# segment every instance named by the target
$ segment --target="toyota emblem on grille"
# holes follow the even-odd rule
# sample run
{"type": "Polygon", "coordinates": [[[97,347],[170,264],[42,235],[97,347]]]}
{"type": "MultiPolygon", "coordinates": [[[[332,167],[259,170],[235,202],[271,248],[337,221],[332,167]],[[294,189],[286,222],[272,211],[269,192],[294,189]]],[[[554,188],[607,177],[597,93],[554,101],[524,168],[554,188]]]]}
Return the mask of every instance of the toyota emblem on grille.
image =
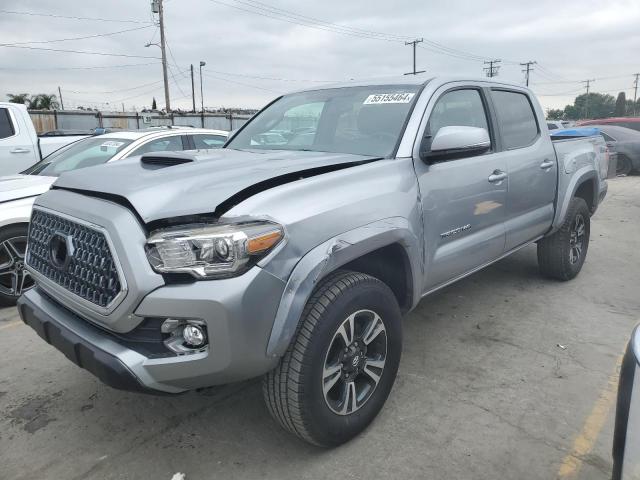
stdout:
{"type": "Polygon", "coordinates": [[[63,270],[67,268],[74,254],[75,250],[72,236],[61,232],[57,232],[52,235],[49,245],[50,254],[53,265],[59,269],[63,270]]]}

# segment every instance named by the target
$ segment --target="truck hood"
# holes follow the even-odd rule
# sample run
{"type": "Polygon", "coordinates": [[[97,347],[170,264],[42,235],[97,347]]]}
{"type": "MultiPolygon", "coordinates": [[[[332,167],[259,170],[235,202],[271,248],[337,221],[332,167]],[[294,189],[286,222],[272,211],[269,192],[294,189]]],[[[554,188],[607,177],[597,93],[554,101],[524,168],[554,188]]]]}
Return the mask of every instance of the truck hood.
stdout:
{"type": "Polygon", "coordinates": [[[56,177],[33,175],[13,175],[0,177],[0,203],[18,199],[39,195],[47,191],[56,179],[56,177]]]}
{"type": "Polygon", "coordinates": [[[270,188],[306,177],[353,166],[380,159],[372,156],[318,152],[271,150],[266,151],[221,149],[207,154],[164,153],[123,160],[109,164],[63,173],[52,187],[74,190],[82,193],[115,196],[126,200],[136,211],[145,223],[156,220],[194,214],[211,213],[222,214],[235,204],[250,196],[270,188]],[[172,160],[186,162],[167,166],[162,164],[172,160]],[[147,160],[159,160],[152,164],[147,160]]]}

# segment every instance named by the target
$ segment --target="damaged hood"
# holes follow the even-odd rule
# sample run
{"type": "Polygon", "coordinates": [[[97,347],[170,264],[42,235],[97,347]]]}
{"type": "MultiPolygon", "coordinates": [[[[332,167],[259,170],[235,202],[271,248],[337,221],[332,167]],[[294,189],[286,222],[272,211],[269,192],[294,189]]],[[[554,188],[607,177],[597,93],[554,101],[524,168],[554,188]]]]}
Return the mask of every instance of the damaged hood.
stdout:
{"type": "Polygon", "coordinates": [[[0,203],[23,198],[31,197],[45,193],[56,179],[56,177],[33,175],[13,175],[0,177],[0,203]]]}
{"type": "Polygon", "coordinates": [[[133,207],[145,222],[180,216],[214,212],[219,205],[233,197],[239,200],[271,187],[269,181],[274,180],[273,186],[294,181],[306,175],[315,174],[356,165],[378,159],[371,156],[317,152],[272,150],[247,151],[221,149],[206,154],[164,153],[123,160],[109,164],[64,173],[58,178],[53,187],[74,190],[89,194],[93,193],[113,195],[126,199],[133,207]],[[166,166],[173,159],[184,163],[166,166]]]}

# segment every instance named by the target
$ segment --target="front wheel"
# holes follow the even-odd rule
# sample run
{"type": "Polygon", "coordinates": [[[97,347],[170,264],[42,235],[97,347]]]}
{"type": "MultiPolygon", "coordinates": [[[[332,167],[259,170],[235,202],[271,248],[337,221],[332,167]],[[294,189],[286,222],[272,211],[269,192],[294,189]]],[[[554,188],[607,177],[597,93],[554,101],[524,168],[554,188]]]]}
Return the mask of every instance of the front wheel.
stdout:
{"type": "Polygon", "coordinates": [[[395,297],[387,285],[372,276],[356,272],[338,271],[323,281],[307,303],[296,335],[277,368],[265,376],[263,390],[266,403],[273,417],[282,427],[306,441],[324,447],[336,446],[349,440],[365,429],[376,416],[386,401],[395,379],[400,360],[402,343],[401,314],[395,297]]]}
{"type": "Polygon", "coordinates": [[[573,198],[570,203],[564,223],[558,231],[538,242],[537,253],[539,267],[544,276],[564,281],[572,279],[580,272],[586,258],[590,236],[590,213],[586,202],[581,198],[573,198]]]}
{"type": "Polygon", "coordinates": [[[25,291],[34,286],[34,281],[24,267],[25,256],[27,241],[27,233],[28,229],[26,225],[11,225],[0,230],[0,306],[10,306],[15,304],[19,296],[25,291]]]}

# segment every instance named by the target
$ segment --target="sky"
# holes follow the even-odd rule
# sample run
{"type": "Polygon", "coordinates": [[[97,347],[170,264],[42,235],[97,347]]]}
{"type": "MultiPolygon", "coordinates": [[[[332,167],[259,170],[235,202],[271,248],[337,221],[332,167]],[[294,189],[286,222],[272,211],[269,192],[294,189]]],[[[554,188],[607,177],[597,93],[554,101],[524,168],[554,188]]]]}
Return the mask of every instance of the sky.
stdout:
{"type": "MultiPolygon", "coordinates": [[[[615,95],[622,90],[633,99],[633,74],[640,71],[640,0],[542,0],[534,1],[510,0],[393,0],[300,2],[289,0],[164,0],[166,36],[169,52],[171,107],[191,109],[190,64],[195,68],[196,106],[200,105],[198,66],[204,60],[203,75],[204,106],[211,108],[224,107],[259,108],[280,94],[333,82],[403,74],[412,70],[412,47],[404,44],[412,39],[425,38],[417,50],[417,68],[429,76],[441,74],[483,76],[483,60],[502,59],[497,79],[524,83],[521,62],[536,61],[529,81],[545,109],[563,107],[584,90],[583,80],[591,79],[591,91],[615,95]]],[[[149,0],[58,0],[1,0],[0,5],[0,98],[5,101],[7,93],[56,93],[60,86],[65,108],[87,106],[110,110],[149,108],[154,96],[160,109],[165,105],[159,47],[144,45],[160,41],[149,0]],[[36,48],[94,52],[90,54],[33,49],[36,48]],[[97,20],[63,18],[59,16],[101,18],[97,20]]]]}

